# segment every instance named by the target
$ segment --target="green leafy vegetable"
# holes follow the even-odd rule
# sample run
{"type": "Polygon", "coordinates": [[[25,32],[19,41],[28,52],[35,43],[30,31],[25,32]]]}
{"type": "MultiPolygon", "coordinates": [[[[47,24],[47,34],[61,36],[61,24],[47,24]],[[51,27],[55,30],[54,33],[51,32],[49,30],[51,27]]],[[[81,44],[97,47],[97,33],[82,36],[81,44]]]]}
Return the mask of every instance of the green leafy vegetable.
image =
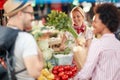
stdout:
{"type": "Polygon", "coordinates": [[[60,31],[67,31],[70,32],[76,39],[78,36],[78,35],[75,30],[74,30],[72,26],[72,22],[69,16],[66,16],[68,15],[63,12],[61,12],[53,10],[53,12],[52,10],[50,14],[48,14],[47,21],[46,25],[49,26],[54,26],[55,28],[56,29],[60,31]]]}

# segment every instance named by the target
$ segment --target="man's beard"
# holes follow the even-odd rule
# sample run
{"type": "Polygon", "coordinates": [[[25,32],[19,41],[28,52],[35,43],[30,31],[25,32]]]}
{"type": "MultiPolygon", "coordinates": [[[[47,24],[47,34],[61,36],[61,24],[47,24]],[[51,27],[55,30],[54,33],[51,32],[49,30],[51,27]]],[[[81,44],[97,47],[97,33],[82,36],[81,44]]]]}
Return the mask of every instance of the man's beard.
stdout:
{"type": "Polygon", "coordinates": [[[24,24],[24,31],[30,31],[32,28],[31,24],[24,24]]]}

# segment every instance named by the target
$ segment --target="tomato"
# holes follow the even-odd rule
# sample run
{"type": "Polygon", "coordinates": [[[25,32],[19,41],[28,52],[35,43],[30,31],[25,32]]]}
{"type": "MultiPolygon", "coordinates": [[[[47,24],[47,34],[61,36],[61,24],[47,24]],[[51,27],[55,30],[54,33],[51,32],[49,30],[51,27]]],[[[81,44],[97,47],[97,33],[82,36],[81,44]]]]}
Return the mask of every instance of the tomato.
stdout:
{"type": "Polygon", "coordinates": [[[59,65],[59,69],[61,67],[65,67],[63,65],[59,65]]]}
{"type": "Polygon", "coordinates": [[[70,65],[65,65],[64,68],[66,71],[69,71],[71,67],[70,65]]]}
{"type": "Polygon", "coordinates": [[[59,67],[58,70],[59,72],[64,71],[64,68],[63,67],[59,67]]]}
{"type": "Polygon", "coordinates": [[[54,74],[57,74],[59,72],[55,70],[52,70],[53,75],[54,74]]]}
{"type": "Polygon", "coordinates": [[[68,75],[69,78],[71,78],[73,74],[72,71],[68,71],[67,70],[66,75],[68,75]]]}
{"type": "Polygon", "coordinates": [[[54,79],[55,80],[61,80],[59,76],[56,75],[54,79]]]}
{"type": "Polygon", "coordinates": [[[71,76],[72,77],[74,77],[76,73],[77,72],[73,72],[71,76]]]}
{"type": "Polygon", "coordinates": [[[75,66],[71,67],[71,71],[74,73],[75,72],[77,72],[77,68],[78,67],[75,66]]]}
{"type": "Polygon", "coordinates": [[[64,74],[64,72],[61,72],[57,75],[60,77],[62,77],[64,74]]]}
{"type": "Polygon", "coordinates": [[[76,63],[75,65],[74,63],[74,67],[77,67],[76,63]]]}
{"type": "Polygon", "coordinates": [[[59,67],[60,66],[55,66],[54,65],[53,70],[56,70],[57,71],[59,67]]]}
{"type": "Polygon", "coordinates": [[[62,80],[68,80],[68,75],[63,75],[62,78],[62,80]]]}

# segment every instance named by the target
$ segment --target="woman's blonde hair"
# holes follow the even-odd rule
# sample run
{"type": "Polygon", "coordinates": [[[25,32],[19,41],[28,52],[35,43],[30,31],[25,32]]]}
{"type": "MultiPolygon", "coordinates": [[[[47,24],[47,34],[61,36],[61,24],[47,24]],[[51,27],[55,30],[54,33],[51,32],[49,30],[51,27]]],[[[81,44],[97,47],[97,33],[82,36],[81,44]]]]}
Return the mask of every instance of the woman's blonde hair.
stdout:
{"type": "Polygon", "coordinates": [[[75,11],[81,12],[80,13],[83,17],[85,20],[85,13],[81,7],[77,6],[75,7],[71,10],[71,14],[70,14],[72,18],[72,13],[75,11]]]}

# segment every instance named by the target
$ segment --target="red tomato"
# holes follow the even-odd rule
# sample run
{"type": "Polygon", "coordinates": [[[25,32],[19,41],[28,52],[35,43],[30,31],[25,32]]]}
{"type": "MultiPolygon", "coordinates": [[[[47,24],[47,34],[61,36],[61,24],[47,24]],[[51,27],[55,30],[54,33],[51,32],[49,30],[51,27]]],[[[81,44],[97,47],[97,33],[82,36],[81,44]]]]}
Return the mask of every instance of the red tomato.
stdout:
{"type": "Polygon", "coordinates": [[[76,63],[75,65],[74,63],[74,67],[77,67],[76,63]]]}
{"type": "Polygon", "coordinates": [[[57,75],[60,77],[62,77],[64,74],[64,72],[61,72],[57,75]]]}
{"type": "Polygon", "coordinates": [[[52,70],[53,75],[54,74],[57,74],[59,72],[55,70],[52,70]]]}
{"type": "Polygon", "coordinates": [[[59,76],[55,76],[54,80],[61,80],[59,76]]]}
{"type": "Polygon", "coordinates": [[[75,72],[77,72],[77,68],[78,67],[75,66],[71,67],[71,71],[74,73],[75,72]]]}
{"type": "Polygon", "coordinates": [[[74,77],[76,73],[74,71],[71,76],[71,78],[74,77]]]}
{"type": "Polygon", "coordinates": [[[65,65],[64,68],[66,71],[69,71],[71,67],[70,65],[65,65]]]}
{"type": "Polygon", "coordinates": [[[62,78],[62,80],[68,80],[68,75],[63,75],[62,78]]]}
{"type": "Polygon", "coordinates": [[[63,67],[63,65],[59,65],[59,67],[63,67]]]}
{"type": "Polygon", "coordinates": [[[68,71],[67,70],[66,75],[68,75],[69,78],[71,78],[73,74],[72,71],[68,71]]]}
{"type": "Polygon", "coordinates": [[[63,67],[59,67],[58,70],[59,72],[64,71],[64,68],[63,67]]]}
{"type": "Polygon", "coordinates": [[[55,66],[54,65],[53,70],[56,70],[57,71],[59,67],[60,66],[55,66]]]}

